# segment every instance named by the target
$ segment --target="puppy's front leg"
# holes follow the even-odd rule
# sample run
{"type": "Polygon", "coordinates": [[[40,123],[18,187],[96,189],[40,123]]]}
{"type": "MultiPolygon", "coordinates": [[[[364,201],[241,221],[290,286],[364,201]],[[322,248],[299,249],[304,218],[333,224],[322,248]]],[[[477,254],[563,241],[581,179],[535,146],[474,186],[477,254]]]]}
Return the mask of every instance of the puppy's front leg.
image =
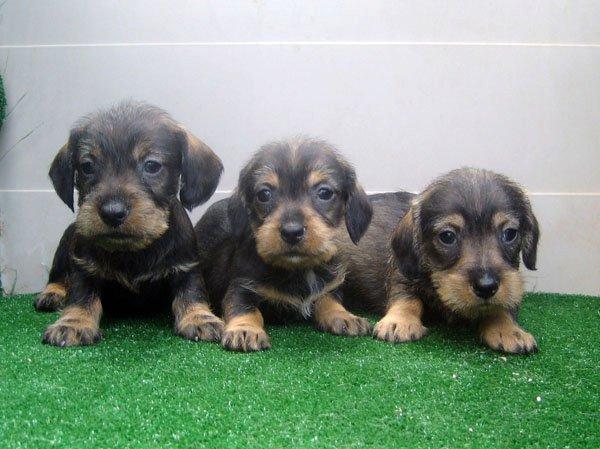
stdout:
{"type": "Polygon", "coordinates": [[[352,314],[346,310],[339,299],[332,294],[326,294],[317,300],[315,306],[315,323],[318,330],[331,333],[336,335],[353,336],[357,336],[368,335],[371,330],[371,324],[365,319],[352,314]]]}
{"type": "Polygon", "coordinates": [[[37,312],[52,312],[57,311],[63,306],[66,299],[67,289],[65,282],[54,282],[50,281],[46,286],[42,292],[37,296],[34,302],[34,307],[37,312]]]}
{"type": "Polygon", "coordinates": [[[102,337],[99,327],[100,320],[102,313],[102,306],[100,298],[91,281],[81,274],[74,274],[72,283],[67,298],[67,304],[60,317],[56,322],[48,327],[43,337],[43,342],[47,344],[64,347],[69,346],[88,345],[97,343],[102,337]]]}
{"type": "Polygon", "coordinates": [[[212,313],[206,299],[207,296],[201,273],[195,269],[190,272],[175,277],[172,281],[174,292],[174,296],[172,307],[175,319],[174,329],[176,334],[187,339],[197,341],[218,341],[221,337],[224,325],[222,320],[212,313]]]}
{"type": "Polygon", "coordinates": [[[255,296],[253,293],[241,290],[240,287],[230,286],[224,298],[224,307],[226,324],[222,339],[222,346],[229,350],[247,352],[264,350],[270,348],[270,343],[269,338],[264,328],[264,320],[260,311],[257,306],[258,301],[253,301],[254,298],[247,296],[255,296]]]}
{"type": "Polygon", "coordinates": [[[414,341],[423,337],[427,332],[427,328],[422,324],[421,319],[423,311],[423,305],[420,299],[413,297],[399,297],[401,298],[391,300],[385,315],[375,326],[374,331],[374,337],[380,340],[392,342],[401,342],[414,341]]]}
{"type": "Polygon", "coordinates": [[[508,353],[529,354],[538,350],[537,344],[535,338],[518,325],[512,315],[507,310],[502,310],[482,320],[479,326],[479,330],[481,338],[489,347],[497,351],[508,353]]]}
{"type": "Polygon", "coordinates": [[[56,250],[49,275],[48,283],[44,289],[37,297],[34,303],[34,307],[37,311],[44,312],[53,312],[58,310],[65,305],[67,293],[67,282],[70,272],[69,256],[68,251],[75,231],[75,227],[72,223],[65,231],[56,250]]]}

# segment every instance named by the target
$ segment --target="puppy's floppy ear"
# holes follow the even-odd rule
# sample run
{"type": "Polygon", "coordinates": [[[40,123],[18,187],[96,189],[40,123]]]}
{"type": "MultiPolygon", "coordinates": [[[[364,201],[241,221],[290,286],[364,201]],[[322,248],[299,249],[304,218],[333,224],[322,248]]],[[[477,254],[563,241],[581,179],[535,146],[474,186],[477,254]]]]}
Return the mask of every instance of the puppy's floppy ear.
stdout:
{"type": "Polygon", "coordinates": [[[540,233],[538,222],[532,210],[530,201],[522,187],[503,176],[505,189],[520,217],[521,248],[522,258],[525,265],[529,270],[536,270],[537,249],[540,233]]]}
{"type": "Polygon", "coordinates": [[[360,185],[356,185],[352,192],[349,194],[346,207],[345,221],[349,235],[354,244],[358,244],[358,243],[368,228],[373,214],[372,206],[368,197],[360,185]]]}
{"type": "Polygon", "coordinates": [[[525,196],[525,212],[522,225],[522,248],[521,246],[523,262],[528,270],[536,270],[537,249],[540,233],[538,222],[532,210],[529,200],[525,196]]]}
{"type": "Polygon", "coordinates": [[[421,262],[419,252],[418,232],[416,219],[416,208],[419,206],[413,205],[399,222],[393,234],[391,245],[396,258],[396,262],[402,274],[409,279],[414,279],[418,277],[420,273],[420,268],[421,262]]]}
{"type": "Polygon", "coordinates": [[[228,215],[231,227],[231,231],[234,236],[239,239],[244,234],[250,223],[249,215],[250,211],[247,202],[247,190],[252,182],[252,174],[254,165],[252,161],[245,165],[240,172],[238,180],[238,184],[232,195],[229,199],[228,206],[228,215]]]}
{"type": "Polygon", "coordinates": [[[185,208],[191,211],[192,209],[208,200],[216,190],[223,168],[220,158],[203,142],[191,133],[181,125],[176,125],[182,137],[182,162],[180,198],[181,202],[185,208]]]}
{"type": "Polygon", "coordinates": [[[348,232],[351,239],[354,244],[358,244],[370,224],[373,212],[371,203],[363,188],[357,183],[355,171],[347,164],[345,168],[348,185],[347,190],[345,221],[348,232]]]}
{"type": "Polygon", "coordinates": [[[249,223],[248,214],[241,192],[237,188],[229,199],[227,211],[231,227],[232,234],[237,238],[241,237],[249,223]]]}
{"type": "Polygon", "coordinates": [[[66,205],[74,212],[75,165],[75,161],[78,143],[81,133],[81,129],[73,129],[70,134],[69,139],[65,145],[61,148],[51,164],[49,175],[57,194],[66,205]]]}

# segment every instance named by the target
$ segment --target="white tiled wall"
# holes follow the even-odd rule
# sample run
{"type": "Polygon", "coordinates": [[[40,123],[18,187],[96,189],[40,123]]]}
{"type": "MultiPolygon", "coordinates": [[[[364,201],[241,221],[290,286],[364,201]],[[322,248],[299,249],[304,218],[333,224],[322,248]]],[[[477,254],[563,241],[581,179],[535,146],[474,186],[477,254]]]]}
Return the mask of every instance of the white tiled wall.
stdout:
{"type": "Polygon", "coordinates": [[[9,0],[0,6],[0,63],[11,111],[0,136],[0,181],[0,265],[5,290],[39,291],[59,235],[73,216],[51,190],[46,171],[55,152],[64,143],[71,123],[80,115],[125,97],[144,99],[164,107],[196,133],[222,157],[226,168],[217,196],[232,190],[240,167],[252,151],[265,141],[301,133],[323,137],[338,145],[355,165],[366,190],[421,189],[433,176],[460,165],[484,166],[506,173],[529,188],[543,232],[538,272],[526,274],[532,290],[600,294],[600,25],[600,2],[596,1],[315,1],[145,1],[9,0]]]}

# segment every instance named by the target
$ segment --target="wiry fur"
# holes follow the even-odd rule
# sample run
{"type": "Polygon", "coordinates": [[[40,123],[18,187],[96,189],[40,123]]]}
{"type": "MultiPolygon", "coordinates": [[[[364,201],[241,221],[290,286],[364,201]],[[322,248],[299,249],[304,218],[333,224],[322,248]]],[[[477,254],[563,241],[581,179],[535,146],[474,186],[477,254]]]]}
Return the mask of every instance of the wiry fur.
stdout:
{"type": "MultiPolygon", "coordinates": [[[[328,143],[312,139],[296,139],[264,145],[241,171],[234,196],[213,204],[195,227],[199,242],[201,263],[211,301],[216,308],[222,309],[226,322],[226,328],[222,341],[224,347],[232,350],[251,351],[265,349],[271,345],[263,328],[263,313],[270,319],[286,319],[289,315],[311,317],[320,301],[335,299],[339,304],[339,287],[344,279],[345,269],[337,257],[339,233],[348,234],[352,241],[358,242],[370,222],[371,208],[365,193],[357,183],[354,170],[328,143]],[[283,228],[291,224],[303,229],[301,238],[292,244],[282,237],[283,228]],[[319,188],[332,190],[332,198],[325,200],[319,197],[319,188]],[[267,201],[259,201],[259,193],[266,189],[271,193],[267,201]]],[[[345,319],[348,325],[344,331],[343,324],[336,327],[336,334],[358,335],[368,330],[368,322],[343,310],[334,312],[345,319]]],[[[319,325],[324,314],[316,314],[317,327],[328,331],[332,329],[319,325]]]]}
{"type": "Polygon", "coordinates": [[[64,307],[63,316],[44,334],[44,342],[61,346],[96,343],[100,338],[99,322],[102,311],[116,307],[139,313],[173,304],[176,320],[175,329],[178,334],[188,339],[219,339],[222,322],[212,314],[212,320],[197,319],[199,307],[209,311],[204,284],[199,267],[196,237],[184,207],[190,209],[203,202],[214,192],[222,170],[221,161],[208,147],[159,108],[139,102],[125,102],[112,108],[95,113],[79,121],[72,130],[68,142],[62,147],[51,166],[50,177],[59,196],[70,208],[74,208],[74,189],[78,192],[78,211],[76,221],[65,231],[55,255],[48,285],[38,298],[35,305],[38,310],[56,310],[64,307]],[[123,212],[119,222],[112,222],[106,217],[107,204],[118,204],[123,212]],[[155,173],[146,169],[148,161],[160,167],[155,173]]]}
{"type": "Polygon", "coordinates": [[[451,172],[437,179],[419,195],[402,192],[371,196],[374,214],[371,226],[357,247],[346,241],[339,252],[349,268],[343,294],[350,308],[368,308],[386,316],[375,326],[375,336],[387,341],[406,341],[422,337],[427,332],[421,323],[423,313],[426,319],[436,318],[451,322],[470,323],[478,325],[480,335],[487,345],[500,351],[524,353],[535,351],[537,347],[534,339],[515,323],[523,292],[523,282],[518,270],[520,254],[527,268],[535,269],[539,228],[528,199],[520,187],[504,176],[485,170],[463,168],[451,172]],[[487,298],[479,297],[473,286],[483,272],[497,279],[497,291],[487,298]],[[456,233],[456,244],[444,245],[439,236],[448,229],[456,233]],[[517,238],[509,243],[502,241],[501,233],[510,228],[518,230],[517,238]],[[504,332],[495,332],[493,327],[502,325],[504,332]]]}

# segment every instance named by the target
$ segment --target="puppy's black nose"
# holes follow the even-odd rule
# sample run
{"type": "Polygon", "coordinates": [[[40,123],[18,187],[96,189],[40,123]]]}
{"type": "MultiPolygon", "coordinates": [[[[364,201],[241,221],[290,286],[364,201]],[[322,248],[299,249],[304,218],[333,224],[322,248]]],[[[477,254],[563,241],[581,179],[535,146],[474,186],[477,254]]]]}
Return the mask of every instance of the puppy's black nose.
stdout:
{"type": "Polygon", "coordinates": [[[103,221],[108,225],[112,227],[118,227],[124,222],[128,215],[129,211],[126,205],[122,200],[116,199],[112,199],[107,201],[101,205],[99,213],[103,221]]]}
{"type": "Polygon", "coordinates": [[[483,272],[473,283],[473,288],[477,296],[483,299],[489,299],[497,292],[499,285],[498,279],[495,276],[488,272],[483,272]]]}
{"type": "Polygon", "coordinates": [[[288,243],[293,245],[298,243],[304,238],[305,234],[305,228],[301,222],[291,222],[281,225],[280,231],[282,239],[288,243]]]}

